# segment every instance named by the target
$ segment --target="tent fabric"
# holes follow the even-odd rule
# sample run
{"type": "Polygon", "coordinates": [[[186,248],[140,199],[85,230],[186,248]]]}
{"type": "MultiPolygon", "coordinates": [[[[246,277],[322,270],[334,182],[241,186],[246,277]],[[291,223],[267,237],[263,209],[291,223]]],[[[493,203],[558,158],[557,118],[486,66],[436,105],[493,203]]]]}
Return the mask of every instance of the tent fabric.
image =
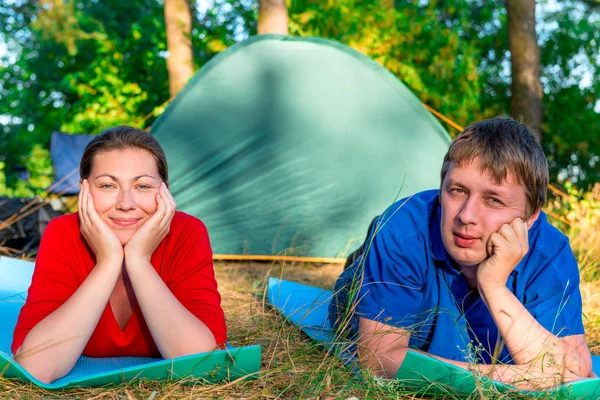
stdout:
{"type": "Polygon", "coordinates": [[[250,346],[228,349],[176,358],[171,360],[141,357],[119,357],[93,358],[81,356],[71,372],[64,377],[50,384],[43,383],[32,376],[13,360],[11,351],[12,335],[20,309],[25,302],[33,271],[34,263],[4,257],[0,257],[0,338],[0,377],[18,379],[51,390],[80,386],[94,387],[145,379],[153,380],[196,379],[202,382],[217,382],[225,380],[232,380],[245,376],[257,374],[260,368],[261,356],[261,346],[250,346]]]}
{"type": "Polygon", "coordinates": [[[171,188],[179,209],[203,220],[208,227],[214,252],[223,254],[278,255],[284,254],[311,257],[344,257],[362,243],[370,220],[392,204],[397,194],[407,196],[418,191],[438,187],[440,167],[450,142],[447,132],[403,83],[376,62],[346,46],[330,40],[272,35],[259,35],[237,44],[215,57],[201,69],[167,107],[150,130],[164,147],[169,164],[171,188]]]}
{"type": "MultiPolygon", "coordinates": [[[[394,379],[399,389],[406,390],[416,394],[430,396],[453,396],[461,398],[471,398],[480,389],[494,393],[516,392],[539,398],[573,398],[594,400],[600,398],[600,379],[596,378],[578,381],[574,383],[564,384],[550,390],[531,392],[518,390],[509,385],[476,376],[471,372],[416,352],[409,351],[394,379]]],[[[334,339],[334,331],[328,319],[328,309],[333,295],[331,291],[271,277],[268,282],[267,295],[269,302],[290,322],[297,326],[311,338],[340,356],[348,364],[356,362],[345,350],[349,345],[334,339]]],[[[594,372],[600,376],[600,356],[592,356],[594,372]]]]}
{"type": "Polygon", "coordinates": [[[49,192],[64,195],[76,195],[79,191],[79,175],[78,171],[80,162],[85,148],[95,135],[73,135],[60,132],[52,132],[51,139],[50,153],[55,173],[55,179],[49,192]],[[67,178],[56,186],[53,185],[68,176],[67,178]],[[75,169],[77,171],[72,174],[75,169]]]}

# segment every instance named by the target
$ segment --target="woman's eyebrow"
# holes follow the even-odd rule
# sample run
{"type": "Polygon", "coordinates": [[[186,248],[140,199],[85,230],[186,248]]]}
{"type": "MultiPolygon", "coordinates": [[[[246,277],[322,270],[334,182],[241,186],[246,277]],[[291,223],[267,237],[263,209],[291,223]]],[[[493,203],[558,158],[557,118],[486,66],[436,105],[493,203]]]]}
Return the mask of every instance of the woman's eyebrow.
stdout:
{"type": "MultiPolygon", "coordinates": [[[[134,176],[133,181],[136,181],[141,178],[149,178],[155,180],[159,180],[155,177],[150,175],[144,174],[142,175],[134,176]]],[[[113,175],[107,174],[100,174],[100,175],[93,177],[96,179],[103,177],[107,177],[111,179],[116,182],[119,180],[113,175]]]]}
{"type": "Polygon", "coordinates": [[[145,177],[150,178],[155,180],[159,180],[155,177],[150,175],[143,174],[145,175],[140,175],[133,178],[134,182],[135,181],[141,178],[145,177]]]}
{"type": "Polygon", "coordinates": [[[102,177],[108,177],[112,179],[112,180],[116,182],[117,181],[119,180],[114,176],[109,174],[101,174],[96,176],[93,178],[98,179],[102,177]]]}

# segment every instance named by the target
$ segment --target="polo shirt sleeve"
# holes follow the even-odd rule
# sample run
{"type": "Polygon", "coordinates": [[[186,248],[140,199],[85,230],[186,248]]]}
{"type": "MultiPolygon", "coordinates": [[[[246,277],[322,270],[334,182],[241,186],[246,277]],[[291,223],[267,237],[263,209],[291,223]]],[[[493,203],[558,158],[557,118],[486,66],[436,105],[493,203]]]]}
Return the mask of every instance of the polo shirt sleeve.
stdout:
{"type": "Polygon", "coordinates": [[[556,255],[549,258],[548,262],[528,284],[525,290],[524,305],[536,320],[546,329],[558,337],[563,337],[578,334],[584,334],[584,328],[582,318],[582,300],[579,288],[580,279],[578,265],[567,240],[556,255]]]}
{"type": "Polygon", "coordinates": [[[200,220],[190,216],[186,216],[185,221],[173,238],[174,245],[167,256],[171,260],[169,264],[170,270],[167,286],[183,306],[207,326],[211,331],[218,345],[222,347],[226,344],[227,337],[224,313],[221,307],[221,297],[217,287],[213,265],[211,245],[206,227],[200,220]]]}
{"type": "Polygon", "coordinates": [[[388,226],[383,226],[374,236],[370,247],[365,251],[363,278],[358,298],[357,311],[358,316],[396,327],[409,328],[415,325],[423,298],[423,263],[418,263],[411,253],[409,246],[406,242],[399,242],[399,236],[388,226]]]}

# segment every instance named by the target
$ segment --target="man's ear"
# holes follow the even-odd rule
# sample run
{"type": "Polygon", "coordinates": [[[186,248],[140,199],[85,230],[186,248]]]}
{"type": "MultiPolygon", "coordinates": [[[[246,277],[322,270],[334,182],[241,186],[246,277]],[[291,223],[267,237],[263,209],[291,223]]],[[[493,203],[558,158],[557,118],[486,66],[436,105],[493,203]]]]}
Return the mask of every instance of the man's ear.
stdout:
{"type": "Polygon", "coordinates": [[[539,208],[525,221],[527,226],[528,230],[531,229],[531,228],[538,218],[540,214],[541,210],[541,208],[539,208]]]}

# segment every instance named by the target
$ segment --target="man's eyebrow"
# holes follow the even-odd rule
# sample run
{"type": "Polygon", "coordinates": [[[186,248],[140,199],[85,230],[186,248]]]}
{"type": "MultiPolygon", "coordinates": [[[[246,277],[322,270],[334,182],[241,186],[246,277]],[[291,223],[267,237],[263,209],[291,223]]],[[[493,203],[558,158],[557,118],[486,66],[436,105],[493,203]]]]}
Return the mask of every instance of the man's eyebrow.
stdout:
{"type": "Polygon", "coordinates": [[[463,189],[466,189],[466,187],[462,184],[459,182],[455,181],[451,179],[449,179],[448,182],[448,186],[457,186],[463,189]]]}
{"type": "Polygon", "coordinates": [[[507,197],[505,193],[493,190],[487,189],[488,190],[483,190],[483,193],[490,196],[505,197],[507,197]]]}

